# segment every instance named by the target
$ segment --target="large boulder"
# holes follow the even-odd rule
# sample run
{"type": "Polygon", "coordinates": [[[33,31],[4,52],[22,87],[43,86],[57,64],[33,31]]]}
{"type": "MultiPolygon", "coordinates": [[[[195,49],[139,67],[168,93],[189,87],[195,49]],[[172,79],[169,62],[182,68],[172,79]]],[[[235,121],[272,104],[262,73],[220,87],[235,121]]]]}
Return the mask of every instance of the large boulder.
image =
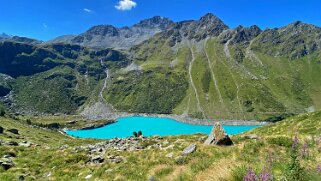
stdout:
{"type": "Polygon", "coordinates": [[[229,145],[233,145],[233,143],[229,136],[228,136],[223,128],[219,122],[216,122],[209,136],[205,142],[204,144],[207,145],[224,145],[228,146],[229,145]]]}

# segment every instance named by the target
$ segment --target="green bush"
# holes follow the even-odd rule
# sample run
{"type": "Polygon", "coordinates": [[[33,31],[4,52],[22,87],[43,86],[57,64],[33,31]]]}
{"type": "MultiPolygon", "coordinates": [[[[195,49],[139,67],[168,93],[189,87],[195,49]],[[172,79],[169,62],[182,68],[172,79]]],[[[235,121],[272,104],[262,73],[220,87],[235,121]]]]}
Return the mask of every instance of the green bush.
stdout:
{"type": "Polygon", "coordinates": [[[286,137],[278,137],[274,138],[268,138],[268,140],[267,140],[269,144],[280,146],[281,146],[289,148],[292,146],[292,140],[290,138],[286,137]]]}

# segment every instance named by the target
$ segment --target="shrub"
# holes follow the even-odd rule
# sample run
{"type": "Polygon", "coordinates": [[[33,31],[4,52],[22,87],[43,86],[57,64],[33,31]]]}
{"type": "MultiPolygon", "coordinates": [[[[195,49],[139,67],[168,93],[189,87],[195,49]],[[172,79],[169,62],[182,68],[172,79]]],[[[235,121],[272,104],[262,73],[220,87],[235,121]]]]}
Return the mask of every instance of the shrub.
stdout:
{"type": "Polygon", "coordinates": [[[138,131],[137,136],[138,137],[142,136],[142,131],[138,131]]]}
{"type": "Polygon", "coordinates": [[[291,152],[290,157],[291,155],[291,160],[288,166],[286,173],[286,175],[289,181],[290,180],[297,181],[304,180],[304,170],[302,166],[301,168],[299,153],[299,140],[297,136],[295,136],[295,137],[293,140],[291,152]]]}
{"type": "Polygon", "coordinates": [[[138,137],[138,133],[137,132],[133,132],[134,137],[137,138],[138,137]]]}
{"type": "Polygon", "coordinates": [[[277,137],[275,138],[270,138],[267,140],[269,144],[271,144],[285,147],[290,148],[292,146],[292,142],[290,138],[286,137],[277,137]]]}

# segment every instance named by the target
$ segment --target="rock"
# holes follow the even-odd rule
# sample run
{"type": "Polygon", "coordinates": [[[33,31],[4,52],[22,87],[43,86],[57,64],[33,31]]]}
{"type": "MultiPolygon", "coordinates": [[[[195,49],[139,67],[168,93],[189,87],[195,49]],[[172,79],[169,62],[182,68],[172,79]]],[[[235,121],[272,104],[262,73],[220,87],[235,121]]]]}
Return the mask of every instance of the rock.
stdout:
{"type": "Polygon", "coordinates": [[[109,158],[110,162],[115,163],[119,163],[123,161],[124,160],[120,157],[118,156],[114,157],[116,156],[112,156],[109,158]]]}
{"type": "Polygon", "coordinates": [[[205,142],[204,144],[207,145],[232,145],[233,143],[229,136],[226,133],[220,123],[216,122],[209,136],[205,142]]]}
{"type": "Polygon", "coordinates": [[[164,148],[162,149],[165,150],[173,149],[175,145],[174,146],[173,144],[168,146],[164,148]]]}
{"type": "Polygon", "coordinates": [[[190,145],[184,149],[182,155],[186,156],[196,151],[196,144],[192,144],[190,145]]]}
{"type": "Polygon", "coordinates": [[[4,128],[0,126],[0,133],[1,135],[4,131],[4,128]]]}
{"type": "Polygon", "coordinates": [[[97,163],[95,164],[103,163],[104,162],[104,158],[103,158],[99,155],[92,157],[91,160],[92,163],[97,163]]]}
{"type": "Polygon", "coordinates": [[[70,124],[75,124],[77,122],[74,120],[72,121],[68,121],[67,124],[72,125],[70,124]]]}
{"type": "Polygon", "coordinates": [[[148,179],[148,181],[156,181],[155,177],[154,176],[150,176],[148,179]]]}
{"type": "Polygon", "coordinates": [[[27,147],[31,147],[29,146],[33,145],[33,143],[26,141],[24,141],[18,144],[20,146],[27,147]]]}
{"type": "Polygon", "coordinates": [[[84,178],[86,179],[88,179],[92,178],[92,174],[88,175],[84,178]]]}
{"type": "Polygon", "coordinates": [[[172,152],[168,154],[165,156],[168,158],[173,158],[173,152],[172,152]]]}
{"type": "Polygon", "coordinates": [[[6,170],[7,170],[14,166],[14,165],[13,161],[9,158],[2,158],[0,161],[0,165],[6,170]]]}
{"type": "Polygon", "coordinates": [[[17,142],[13,141],[5,141],[4,144],[10,146],[18,146],[19,144],[17,142]]]}
{"type": "Polygon", "coordinates": [[[3,158],[11,158],[17,156],[13,153],[9,153],[9,154],[3,156],[3,158]]]}
{"type": "Polygon", "coordinates": [[[25,176],[24,175],[20,175],[18,178],[19,181],[21,181],[25,180],[25,176]]]}
{"type": "Polygon", "coordinates": [[[45,173],[44,176],[45,177],[51,177],[52,173],[50,171],[49,173],[45,173]]]}
{"type": "Polygon", "coordinates": [[[113,172],[113,169],[108,169],[104,172],[109,173],[113,172]]]}
{"type": "Polygon", "coordinates": [[[17,135],[19,135],[19,130],[17,129],[8,129],[7,131],[17,135]]]}
{"type": "Polygon", "coordinates": [[[249,139],[256,139],[254,140],[259,139],[261,139],[255,134],[250,134],[248,135],[242,136],[242,138],[249,139]]]}

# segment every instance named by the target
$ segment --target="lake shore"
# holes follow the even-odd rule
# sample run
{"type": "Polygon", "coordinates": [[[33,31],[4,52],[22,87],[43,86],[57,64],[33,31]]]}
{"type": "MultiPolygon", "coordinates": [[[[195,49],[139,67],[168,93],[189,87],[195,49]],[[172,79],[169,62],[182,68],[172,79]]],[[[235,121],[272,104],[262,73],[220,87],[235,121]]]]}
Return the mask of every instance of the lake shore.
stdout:
{"type": "Polygon", "coordinates": [[[136,113],[130,113],[118,112],[116,113],[106,113],[101,115],[97,115],[88,117],[89,116],[83,115],[83,116],[91,120],[103,119],[112,120],[117,120],[118,118],[127,117],[137,116],[146,117],[167,118],[175,120],[179,122],[181,122],[189,124],[200,125],[204,125],[208,126],[209,125],[213,125],[217,122],[219,122],[223,125],[234,126],[261,126],[266,125],[272,123],[266,122],[261,122],[253,120],[246,121],[244,120],[221,120],[223,119],[215,120],[208,120],[193,118],[191,118],[187,116],[168,114],[156,114],[136,113]]]}

